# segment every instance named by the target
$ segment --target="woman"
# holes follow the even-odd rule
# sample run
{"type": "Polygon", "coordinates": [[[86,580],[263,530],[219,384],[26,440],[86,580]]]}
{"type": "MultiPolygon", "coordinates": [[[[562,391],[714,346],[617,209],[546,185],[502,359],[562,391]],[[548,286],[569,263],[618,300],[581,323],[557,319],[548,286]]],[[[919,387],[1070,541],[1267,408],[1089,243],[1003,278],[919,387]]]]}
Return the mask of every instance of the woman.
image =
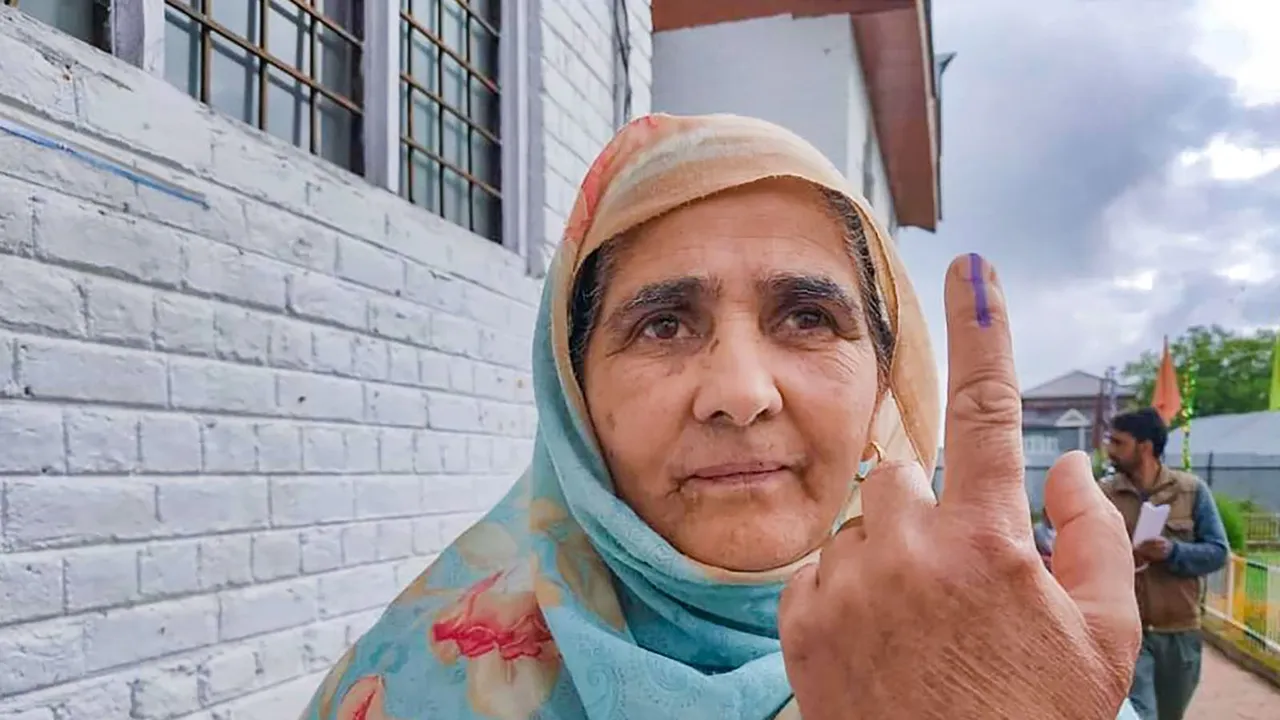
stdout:
{"type": "Polygon", "coordinates": [[[953,392],[948,444],[986,456],[948,458],[948,499],[939,507],[927,488],[938,444],[936,381],[924,321],[895,250],[829,162],[803,140],[773,125],[743,118],[650,116],[631,123],[606,147],[586,177],[544,292],[534,340],[534,375],[539,427],[532,466],[493,511],[464,534],[394,601],[381,619],[333,668],[304,716],[310,720],[608,718],[1038,717],[1112,718],[1128,687],[1137,640],[1131,559],[1122,525],[1089,479],[1058,468],[1047,492],[1067,549],[1060,585],[1036,563],[1022,483],[1016,411],[987,413],[988,390],[1014,386],[1008,356],[1002,300],[986,266],[975,257],[965,287],[963,330],[952,337],[952,374],[975,379],[953,392]]]}

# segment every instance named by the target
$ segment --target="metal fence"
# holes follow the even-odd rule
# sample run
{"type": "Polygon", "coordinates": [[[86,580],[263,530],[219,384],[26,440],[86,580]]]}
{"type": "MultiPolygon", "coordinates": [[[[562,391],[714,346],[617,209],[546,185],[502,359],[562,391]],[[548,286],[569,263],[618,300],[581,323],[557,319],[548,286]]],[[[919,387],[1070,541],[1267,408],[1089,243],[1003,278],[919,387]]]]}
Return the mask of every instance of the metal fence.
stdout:
{"type": "Polygon", "coordinates": [[[1274,513],[1255,513],[1243,515],[1246,547],[1260,549],[1273,549],[1280,550],[1280,514],[1274,513]]]}
{"type": "Polygon", "coordinates": [[[1280,567],[1269,565],[1261,561],[1232,554],[1224,568],[1207,577],[1203,606],[1207,615],[1218,619],[1240,632],[1248,643],[1260,651],[1280,657],[1280,567]]]}
{"type": "MultiPolygon", "coordinates": [[[[1267,510],[1280,511],[1280,454],[1193,453],[1191,470],[1208,484],[1214,491],[1239,500],[1250,500],[1267,510]]],[[[1044,453],[1028,453],[1025,457],[1025,482],[1032,509],[1043,508],[1043,493],[1047,472],[1060,455],[1044,453]]],[[[943,464],[944,458],[941,454],[933,479],[934,493],[941,493],[944,473],[943,464]]],[[[1165,458],[1171,462],[1177,462],[1170,453],[1165,458]]]]}

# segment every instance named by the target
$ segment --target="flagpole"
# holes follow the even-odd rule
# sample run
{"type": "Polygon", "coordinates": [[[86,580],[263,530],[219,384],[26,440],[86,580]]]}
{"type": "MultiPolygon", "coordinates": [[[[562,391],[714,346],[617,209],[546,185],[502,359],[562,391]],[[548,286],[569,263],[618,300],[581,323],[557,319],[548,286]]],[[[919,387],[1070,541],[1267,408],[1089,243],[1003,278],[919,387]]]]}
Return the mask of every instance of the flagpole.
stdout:
{"type": "Polygon", "coordinates": [[[1104,376],[1107,403],[1104,412],[1104,425],[1101,439],[1102,443],[1101,451],[1104,470],[1107,475],[1114,473],[1114,469],[1104,448],[1109,444],[1111,436],[1111,424],[1118,411],[1117,404],[1118,386],[1116,366],[1108,366],[1104,376]]]}
{"type": "Polygon", "coordinates": [[[1195,398],[1196,382],[1196,365],[1194,359],[1189,357],[1182,378],[1183,414],[1182,459],[1183,469],[1188,472],[1192,471],[1192,454],[1191,437],[1195,398]]]}
{"type": "Polygon", "coordinates": [[[1268,409],[1271,411],[1280,411],[1280,328],[1277,328],[1272,354],[1272,371],[1270,388],[1268,409]]]}

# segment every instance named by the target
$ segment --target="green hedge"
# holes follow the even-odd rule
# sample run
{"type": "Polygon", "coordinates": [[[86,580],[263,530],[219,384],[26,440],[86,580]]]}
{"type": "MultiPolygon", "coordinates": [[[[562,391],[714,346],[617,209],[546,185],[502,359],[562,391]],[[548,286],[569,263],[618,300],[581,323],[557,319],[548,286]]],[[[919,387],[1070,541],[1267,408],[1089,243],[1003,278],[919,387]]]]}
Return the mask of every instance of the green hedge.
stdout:
{"type": "Polygon", "coordinates": [[[1245,528],[1244,512],[1239,501],[1220,493],[1214,493],[1215,501],[1226,532],[1228,543],[1232,551],[1238,553],[1243,553],[1245,546],[1245,528]]]}

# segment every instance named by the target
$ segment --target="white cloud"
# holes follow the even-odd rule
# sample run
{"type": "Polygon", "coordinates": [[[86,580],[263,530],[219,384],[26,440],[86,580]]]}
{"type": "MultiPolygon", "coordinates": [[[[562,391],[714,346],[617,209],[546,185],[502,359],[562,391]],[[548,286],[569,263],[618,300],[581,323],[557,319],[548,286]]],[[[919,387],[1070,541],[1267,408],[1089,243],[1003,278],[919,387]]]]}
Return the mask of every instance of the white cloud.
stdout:
{"type": "Polygon", "coordinates": [[[1115,287],[1122,290],[1136,290],[1144,292],[1151,292],[1155,287],[1156,280],[1158,276],[1157,270],[1152,269],[1143,269],[1128,275],[1116,276],[1113,282],[1115,287]]]}
{"type": "Polygon", "coordinates": [[[1275,0],[1199,0],[1193,15],[1200,32],[1192,47],[1194,54],[1220,74],[1235,80],[1239,99],[1249,106],[1280,102],[1280,19],[1280,3],[1275,0]]]}
{"type": "Polygon", "coordinates": [[[1262,148],[1245,146],[1229,140],[1222,135],[1215,137],[1206,147],[1184,151],[1179,158],[1180,165],[1186,169],[1203,173],[1213,180],[1232,181],[1243,181],[1256,179],[1280,168],[1280,146],[1262,148]]]}

